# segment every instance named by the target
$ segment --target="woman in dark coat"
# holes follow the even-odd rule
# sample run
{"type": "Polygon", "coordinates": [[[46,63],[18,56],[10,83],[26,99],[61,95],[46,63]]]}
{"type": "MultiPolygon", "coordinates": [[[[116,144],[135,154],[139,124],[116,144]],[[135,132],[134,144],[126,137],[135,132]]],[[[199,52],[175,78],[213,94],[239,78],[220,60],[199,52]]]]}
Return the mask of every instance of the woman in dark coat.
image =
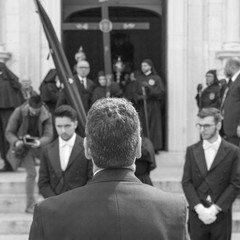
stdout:
{"type": "Polygon", "coordinates": [[[209,70],[206,74],[206,83],[207,87],[203,90],[202,91],[202,86],[200,83],[197,88],[198,92],[195,98],[200,111],[203,107],[204,108],[212,107],[220,109],[221,99],[221,88],[216,74],[216,70],[209,70]]]}

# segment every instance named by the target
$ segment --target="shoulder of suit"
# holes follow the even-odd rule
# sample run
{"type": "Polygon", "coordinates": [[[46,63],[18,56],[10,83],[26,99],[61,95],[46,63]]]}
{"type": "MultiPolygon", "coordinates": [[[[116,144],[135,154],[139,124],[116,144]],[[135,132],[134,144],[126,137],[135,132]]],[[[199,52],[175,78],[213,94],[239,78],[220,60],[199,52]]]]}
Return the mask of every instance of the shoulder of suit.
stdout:
{"type": "Polygon", "coordinates": [[[45,149],[49,149],[47,150],[51,149],[56,146],[59,142],[58,138],[56,139],[50,143],[45,146],[45,149]]]}
{"type": "Polygon", "coordinates": [[[203,141],[202,143],[202,140],[199,141],[187,147],[187,149],[193,149],[202,145],[203,141]]]}
{"type": "Polygon", "coordinates": [[[76,141],[84,142],[83,141],[83,139],[80,135],[76,134],[76,141]]]}
{"type": "Polygon", "coordinates": [[[240,152],[240,151],[239,147],[231,143],[230,143],[224,139],[222,139],[222,144],[226,147],[230,149],[235,151],[240,152]]]}

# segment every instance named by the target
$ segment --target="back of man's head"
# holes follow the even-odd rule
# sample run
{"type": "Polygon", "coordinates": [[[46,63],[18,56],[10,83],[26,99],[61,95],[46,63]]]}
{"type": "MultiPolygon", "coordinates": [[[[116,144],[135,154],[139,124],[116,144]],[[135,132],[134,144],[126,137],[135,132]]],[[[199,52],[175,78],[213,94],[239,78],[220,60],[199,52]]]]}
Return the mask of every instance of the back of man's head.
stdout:
{"type": "Polygon", "coordinates": [[[140,132],[140,124],[138,114],[132,104],[125,99],[117,98],[103,98],[94,103],[88,113],[86,127],[86,139],[88,147],[91,152],[92,158],[97,167],[102,168],[117,168],[126,167],[132,165],[135,159],[137,146],[139,142],[140,132]]]}
{"type": "Polygon", "coordinates": [[[35,94],[31,96],[28,101],[29,106],[36,109],[41,107],[43,103],[43,102],[40,95],[36,94],[35,94]]]}

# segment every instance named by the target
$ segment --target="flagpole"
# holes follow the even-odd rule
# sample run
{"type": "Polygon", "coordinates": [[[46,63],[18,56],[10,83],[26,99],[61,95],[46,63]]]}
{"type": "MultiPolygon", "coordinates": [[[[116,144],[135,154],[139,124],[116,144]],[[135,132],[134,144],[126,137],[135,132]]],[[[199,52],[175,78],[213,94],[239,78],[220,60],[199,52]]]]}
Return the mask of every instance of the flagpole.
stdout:
{"type": "Polygon", "coordinates": [[[64,51],[60,42],[59,41],[50,19],[39,1],[40,0],[34,0],[36,7],[38,13],[45,33],[49,46],[50,52],[54,62],[59,79],[64,86],[64,91],[66,98],[68,102],[77,112],[78,119],[81,136],[84,136],[84,132],[86,120],[86,114],[77,86],[72,74],[71,69],[65,55],[64,51]]]}

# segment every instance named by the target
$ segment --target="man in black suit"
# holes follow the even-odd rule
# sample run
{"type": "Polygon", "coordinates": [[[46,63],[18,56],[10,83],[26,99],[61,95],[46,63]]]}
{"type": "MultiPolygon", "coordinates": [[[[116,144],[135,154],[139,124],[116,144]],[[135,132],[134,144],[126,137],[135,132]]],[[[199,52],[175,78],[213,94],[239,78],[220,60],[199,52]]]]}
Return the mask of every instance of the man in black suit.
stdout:
{"type": "Polygon", "coordinates": [[[86,137],[84,140],[85,156],[92,160],[94,176],[91,182],[84,186],[62,194],[58,196],[49,198],[40,203],[36,206],[33,221],[30,232],[29,240],[52,239],[64,240],[67,239],[99,239],[110,240],[114,239],[131,240],[135,239],[140,240],[144,240],[148,239],[155,240],[163,239],[182,240],[186,237],[185,227],[186,219],[186,204],[183,197],[178,194],[167,193],[148,185],[142,183],[134,176],[135,160],[141,156],[141,149],[140,124],[138,114],[131,104],[128,100],[117,98],[104,98],[94,103],[88,113],[86,128],[86,137]]]}
{"type": "MultiPolygon", "coordinates": [[[[94,82],[91,79],[87,78],[88,75],[90,71],[90,67],[89,63],[85,60],[80,60],[77,64],[76,66],[77,74],[74,75],[74,79],[76,82],[76,84],[82,101],[85,110],[87,113],[90,107],[92,95],[93,91],[96,86],[94,82]]],[[[56,106],[59,106],[67,103],[65,96],[64,91],[62,91],[57,102],[56,106]]]]}
{"type": "Polygon", "coordinates": [[[67,105],[62,105],[55,110],[54,115],[54,119],[56,130],[58,134],[59,138],[47,146],[44,150],[41,158],[41,162],[39,174],[39,180],[38,184],[40,192],[43,196],[45,198],[52,196],[58,195],[71,189],[85,185],[92,177],[92,163],[85,158],[83,144],[83,139],[74,132],[77,126],[77,116],[76,111],[67,105]]]}
{"type": "Polygon", "coordinates": [[[219,134],[222,118],[219,110],[215,108],[203,108],[199,113],[197,127],[199,128],[202,140],[195,144],[187,148],[185,165],[182,180],[182,184],[184,192],[189,204],[189,227],[191,240],[225,240],[231,238],[231,209],[233,202],[237,196],[240,188],[240,163],[239,148],[221,138],[219,134]]]}
{"type": "Polygon", "coordinates": [[[223,126],[227,141],[228,141],[238,146],[239,146],[240,140],[240,60],[232,58],[228,60],[225,66],[225,71],[226,77],[229,77],[231,82],[232,82],[227,94],[224,104],[224,115],[223,126]]]}

